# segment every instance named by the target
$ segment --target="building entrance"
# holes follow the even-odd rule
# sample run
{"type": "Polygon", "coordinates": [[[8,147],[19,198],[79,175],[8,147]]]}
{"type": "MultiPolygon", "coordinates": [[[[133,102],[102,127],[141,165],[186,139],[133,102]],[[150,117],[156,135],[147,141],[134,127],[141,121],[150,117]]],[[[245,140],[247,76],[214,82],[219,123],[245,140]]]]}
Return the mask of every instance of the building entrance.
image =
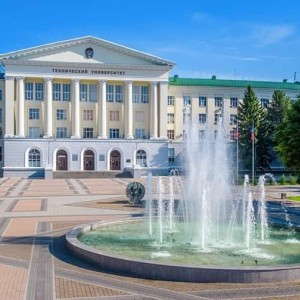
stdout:
{"type": "Polygon", "coordinates": [[[120,169],[121,156],[119,151],[115,150],[111,152],[110,157],[110,170],[120,170],[121,168],[120,169]]]}
{"type": "Polygon", "coordinates": [[[66,152],[67,151],[61,150],[60,149],[57,153],[56,158],[56,170],[61,171],[67,171],[68,169],[68,156],[66,152]]]}

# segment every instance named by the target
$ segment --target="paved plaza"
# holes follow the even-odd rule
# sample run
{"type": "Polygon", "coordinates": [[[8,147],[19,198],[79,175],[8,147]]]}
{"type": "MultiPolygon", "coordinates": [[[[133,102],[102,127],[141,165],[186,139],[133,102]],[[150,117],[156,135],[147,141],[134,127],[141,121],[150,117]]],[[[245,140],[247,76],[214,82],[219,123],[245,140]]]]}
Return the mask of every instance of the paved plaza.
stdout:
{"type": "MultiPolygon", "coordinates": [[[[134,208],[127,204],[125,193],[126,186],[134,179],[115,178],[111,179],[65,179],[37,180],[14,178],[0,178],[0,233],[1,237],[0,250],[0,300],[21,299],[76,299],[127,300],[152,299],[300,299],[300,282],[265,283],[257,284],[214,284],[155,281],[109,274],[96,269],[93,265],[80,261],[69,254],[64,245],[64,234],[74,226],[97,221],[116,220],[124,219],[140,212],[140,208],[134,208]]],[[[282,192],[289,194],[300,192],[298,187],[284,188],[277,186],[267,190],[267,198],[279,199],[282,192]]]]}

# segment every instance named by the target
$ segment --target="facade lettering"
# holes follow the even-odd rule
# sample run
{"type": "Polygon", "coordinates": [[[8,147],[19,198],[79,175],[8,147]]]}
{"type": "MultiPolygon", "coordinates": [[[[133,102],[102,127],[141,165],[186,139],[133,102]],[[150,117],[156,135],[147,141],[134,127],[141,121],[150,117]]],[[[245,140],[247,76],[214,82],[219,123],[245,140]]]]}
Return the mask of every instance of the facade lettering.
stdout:
{"type": "Polygon", "coordinates": [[[97,70],[79,69],[71,69],[57,68],[53,68],[52,71],[53,73],[57,73],[76,74],[82,74],[107,75],[119,75],[123,76],[125,75],[125,71],[121,71],[105,70],[97,70]]]}

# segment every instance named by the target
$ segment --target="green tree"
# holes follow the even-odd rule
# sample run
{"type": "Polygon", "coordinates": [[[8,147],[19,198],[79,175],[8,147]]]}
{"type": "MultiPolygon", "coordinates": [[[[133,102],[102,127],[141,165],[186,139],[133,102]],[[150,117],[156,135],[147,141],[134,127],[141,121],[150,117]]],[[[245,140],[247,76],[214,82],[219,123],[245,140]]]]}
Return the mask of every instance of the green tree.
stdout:
{"type": "Polygon", "coordinates": [[[275,134],[277,144],[276,149],[283,164],[299,174],[300,174],[300,94],[297,99],[292,105],[290,109],[288,110],[286,118],[282,123],[277,126],[276,135],[275,134]]]}
{"type": "Polygon", "coordinates": [[[243,102],[239,104],[238,110],[239,128],[239,139],[241,155],[243,160],[244,167],[250,170],[252,167],[252,148],[251,133],[252,123],[254,126],[255,150],[255,161],[256,169],[268,170],[272,159],[271,153],[270,142],[270,128],[269,123],[266,118],[266,112],[260,103],[256,95],[251,86],[248,86],[244,94],[243,102]]]}

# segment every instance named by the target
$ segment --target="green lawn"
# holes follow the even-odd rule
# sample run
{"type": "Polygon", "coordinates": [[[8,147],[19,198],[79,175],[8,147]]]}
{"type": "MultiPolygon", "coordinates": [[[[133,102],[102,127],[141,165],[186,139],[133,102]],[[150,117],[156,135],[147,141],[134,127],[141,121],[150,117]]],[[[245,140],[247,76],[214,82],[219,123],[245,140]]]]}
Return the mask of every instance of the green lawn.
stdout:
{"type": "Polygon", "coordinates": [[[289,196],[288,199],[295,201],[300,201],[300,195],[296,195],[298,196],[289,196]]]}

